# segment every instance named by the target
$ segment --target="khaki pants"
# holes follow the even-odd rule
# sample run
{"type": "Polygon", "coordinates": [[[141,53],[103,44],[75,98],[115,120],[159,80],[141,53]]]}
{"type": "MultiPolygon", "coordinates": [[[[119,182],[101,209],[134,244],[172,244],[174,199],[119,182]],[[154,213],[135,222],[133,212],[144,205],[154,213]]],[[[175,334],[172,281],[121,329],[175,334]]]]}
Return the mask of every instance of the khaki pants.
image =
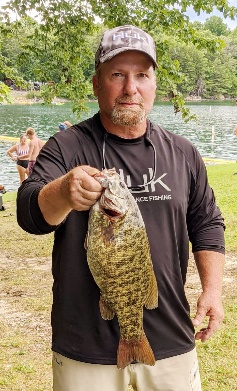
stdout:
{"type": "Polygon", "coordinates": [[[107,365],[91,364],[75,361],[67,358],[57,353],[53,353],[53,391],[128,391],[128,385],[132,385],[135,391],[201,391],[201,385],[197,358],[196,349],[192,351],[184,354],[161,360],[156,361],[155,367],[142,364],[131,364],[124,369],[120,370],[114,365],[107,365]]]}

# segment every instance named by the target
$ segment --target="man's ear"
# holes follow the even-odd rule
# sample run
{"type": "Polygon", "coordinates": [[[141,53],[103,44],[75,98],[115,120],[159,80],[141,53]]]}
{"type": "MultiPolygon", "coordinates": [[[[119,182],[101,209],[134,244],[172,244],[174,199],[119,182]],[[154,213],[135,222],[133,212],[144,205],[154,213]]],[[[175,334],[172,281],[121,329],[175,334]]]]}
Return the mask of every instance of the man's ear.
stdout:
{"type": "Polygon", "coordinates": [[[93,85],[93,89],[95,97],[99,96],[98,95],[98,91],[100,87],[99,82],[97,75],[93,75],[92,80],[93,85]]]}

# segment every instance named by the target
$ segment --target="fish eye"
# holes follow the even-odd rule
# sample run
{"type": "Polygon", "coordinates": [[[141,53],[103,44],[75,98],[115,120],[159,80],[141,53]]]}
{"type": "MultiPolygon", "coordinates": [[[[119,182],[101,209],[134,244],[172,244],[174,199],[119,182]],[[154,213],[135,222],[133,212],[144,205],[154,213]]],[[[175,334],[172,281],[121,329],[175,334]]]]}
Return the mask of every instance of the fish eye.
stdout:
{"type": "Polygon", "coordinates": [[[120,188],[121,186],[124,190],[126,188],[125,183],[121,181],[120,183],[119,181],[120,188]]]}

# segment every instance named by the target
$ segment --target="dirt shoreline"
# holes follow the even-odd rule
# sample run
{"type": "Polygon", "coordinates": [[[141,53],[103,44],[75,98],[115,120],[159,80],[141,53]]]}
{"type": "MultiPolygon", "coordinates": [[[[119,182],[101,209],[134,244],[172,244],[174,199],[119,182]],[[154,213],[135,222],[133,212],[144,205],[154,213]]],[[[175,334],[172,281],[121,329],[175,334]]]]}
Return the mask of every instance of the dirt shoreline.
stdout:
{"type": "MultiPolygon", "coordinates": [[[[12,90],[9,95],[9,99],[12,104],[22,104],[27,105],[25,104],[43,103],[43,100],[38,98],[33,98],[29,99],[25,96],[31,91],[22,91],[12,90]]],[[[208,101],[222,102],[227,101],[233,101],[235,104],[235,99],[231,98],[227,99],[221,99],[217,100],[213,99],[203,99],[199,97],[195,97],[191,98],[191,97],[187,99],[183,98],[186,103],[198,103],[208,101]]],[[[69,102],[69,100],[61,98],[55,98],[53,103],[62,103],[69,102]]],[[[167,99],[163,99],[164,103],[170,102],[169,101],[168,97],[167,99]]],[[[3,104],[10,104],[6,101],[4,101],[3,104]]]]}
{"type": "MultiPolygon", "coordinates": [[[[16,91],[11,91],[9,95],[9,102],[8,102],[5,100],[4,99],[3,105],[14,104],[25,105],[29,104],[30,105],[36,103],[43,103],[43,99],[37,98],[38,97],[32,98],[27,98],[27,94],[31,91],[18,91],[14,90],[16,91]]],[[[55,104],[60,103],[64,103],[69,102],[69,100],[61,98],[54,98],[53,103],[55,104]]]]}

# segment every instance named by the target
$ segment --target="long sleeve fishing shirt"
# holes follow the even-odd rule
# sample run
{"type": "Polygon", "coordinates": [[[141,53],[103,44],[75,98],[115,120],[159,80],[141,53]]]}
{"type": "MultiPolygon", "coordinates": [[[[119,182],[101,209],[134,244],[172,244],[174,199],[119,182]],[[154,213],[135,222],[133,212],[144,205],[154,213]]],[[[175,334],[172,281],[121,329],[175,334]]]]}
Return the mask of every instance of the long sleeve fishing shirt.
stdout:
{"type": "Polygon", "coordinates": [[[149,240],[153,265],[159,288],[159,305],[157,309],[151,310],[144,309],[144,329],[156,359],[162,359],[191,351],[194,347],[194,330],[190,319],[189,306],[184,292],[189,255],[189,241],[193,251],[207,250],[224,253],[224,225],[221,213],[215,202],[213,192],[208,183],[205,166],[196,148],[186,138],[173,134],[148,120],[146,135],[135,139],[123,139],[105,131],[98,114],[63,132],[58,132],[48,140],[37,159],[32,175],[19,188],[17,202],[17,216],[19,225],[28,232],[36,235],[46,234],[55,231],[55,237],[52,255],[53,291],[52,322],[52,349],[69,358],[83,362],[103,364],[115,364],[119,339],[119,328],[117,318],[107,321],[102,319],[99,309],[99,290],[89,270],[84,245],[88,223],[88,211],[71,211],[63,223],[54,227],[47,224],[42,215],[38,205],[38,193],[44,185],[65,174],[78,165],[89,165],[98,169],[115,167],[127,184],[134,187],[132,193],[141,211],[145,224],[149,240]]]}

